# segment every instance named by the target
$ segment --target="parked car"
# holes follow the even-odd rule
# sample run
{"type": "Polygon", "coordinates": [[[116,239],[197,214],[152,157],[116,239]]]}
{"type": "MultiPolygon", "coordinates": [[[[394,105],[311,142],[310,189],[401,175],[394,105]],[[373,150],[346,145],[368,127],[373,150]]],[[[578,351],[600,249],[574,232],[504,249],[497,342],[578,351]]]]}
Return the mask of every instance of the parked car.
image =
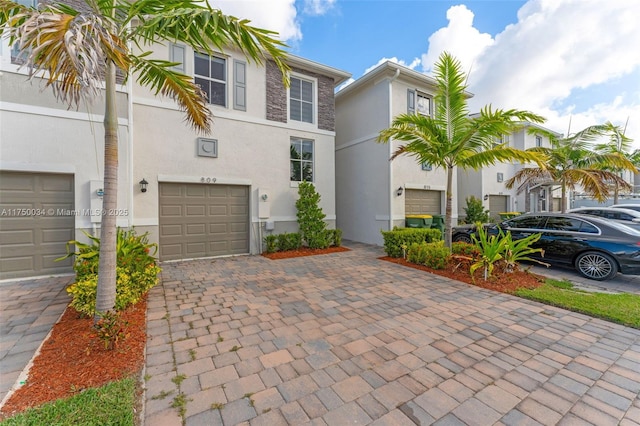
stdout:
{"type": "Polygon", "coordinates": [[[601,217],[607,219],[611,219],[619,221],[635,223],[635,224],[640,226],[640,211],[625,208],[611,207],[582,207],[567,211],[570,213],[583,214],[601,217]]]}
{"type": "MultiPolygon", "coordinates": [[[[625,274],[640,274],[640,231],[625,225],[620,222],[592,216],[569,213],[529,213],[495,224],[484,224],[489,234],[497,235],[501,229],[505,232],[510,231],[513,239],[520,239],[535,233],[541,233],[541,238],[531,246],[544,249],[544,258],[537,254],[532,256],[549,263],[573,267],[582,275],[590,279],[602,281],[613,278],[618,272],[625,274]]],[[[471,242],[477,228],[473,225],[464,225],[453,228],[452,241],[471,242]]]]}
{"type": "Polygon", "coordinates": [[[609,207],[618,208],[622,208],[636,211],[640,212],[640,204],[615,204],[609,207]]]}

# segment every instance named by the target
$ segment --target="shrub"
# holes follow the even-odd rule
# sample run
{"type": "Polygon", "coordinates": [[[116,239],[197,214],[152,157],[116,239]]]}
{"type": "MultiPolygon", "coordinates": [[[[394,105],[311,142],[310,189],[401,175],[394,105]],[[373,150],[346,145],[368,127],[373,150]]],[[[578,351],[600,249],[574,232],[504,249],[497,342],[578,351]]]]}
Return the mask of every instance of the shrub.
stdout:
{"type": "Polygon", "coordinates": [[[302,245],[302,236],[298,233],[284,233],[276,235],[277,243],[277,251],[284,251],[295,250],[299,249],[302,245]]]}
{"type": "Polygon", "coordinates": [[[500,235],[489,235],[486,229],[481,223],[477,223],[476,226],[478,236],[472,235],[471,237],[480,254],[479,259],[470,266],[470,274],[474,280],[474,272],[480,268],[484,268],[484,280],[486,281],[491,275],[493,271],[495,263],[503,259],[503,255],[505,251],[506,241],[503,237],[502,231],[500,229],[500,235]]]}
{"type": "Polygon", "coordinates": [[[468,243],[462,242],[453,242],[451,248],[452,254],[457,255],[461,255],[470,257],[474,258],[479,255],[479,251],[476,245],[468,243]]]}
{"type": "Polygon", "coordinates": [[[486,223],[490,221],[489,215],[490,211],[484,209],[482,200],[473,196],[470,196],[465,199],[467,206],[464,210],[466,214],[464,222],[468,224],[472,224],[477,222],[486,223]]]}
{"type": "Polygon", "coordinates": [[[342,244],[342,230],[340,229],[335,229],[327,231],[331,234],[330,242],[331,241],[332,246],[340,247],[342,244]]]}
{"type": "Polygon", "coordinates": [[[408,247],[413,243],[431,242],[441,240],[442,236],[439,229],[417,228],[395,228],[391,231],[381,231],[384,241],[384,249],[387,255],[391,257],[403,257],[404,253],[403,247],[408,247]]]}
{"type": "Polygon", "coordinates": [[[128,326],[128,322],[124,321],[117,312],[108,311],[108,312],[99,315],[100,319],[92,326],[97,336],[103,343],[106,350],[112,350],[116,348],[119,342],[127,337],[126,328],[128,326]]]}
{"type": "Polygon", "coordinates": [[[278,247],[277,242],[277,236],[275,235],[268,235],[264,237],[265,247],[266,254],[267,253],[274,253],[276,252],[278,247]]]}
{"type": "MultiPolygon", "coordinates": [[[[156,260],[154,256],[157,251],[157,245],[148,242],[148,233],[136,235],[134,228],[126,231],[118,227],[116,249],[117,255],[116,278],[116,295],[115,310],[120,311],[139,301],[148,290],[157,284],[160,269],[156,264],[156,260]]],[[[75,256],[74,267],[76,274],[75,282],[68,287],[67,291],[72,297],[71,306],[81,313],[88,316],[95,316],[95,312],[100,243],[98,238],[85,233],[92,243],[87,244],[77,241],[71,241],[67,244],[68,252],[73,245],[77,248],[77,252],[69,252],[64,258],[75,256]]]]}
{"type": "Polygon", "coordinates": [[[302,238],[310,248],[326,248],[330,245],[325,231],[327,225],[324,220],[326,216],[323,212],[319,205],[320,201],[320,194],[316,192],[314,185],[309,182],[300,182],[298,188],[299,199],[296,202],[298,224],[302,238]]]}
{"type": "Polygon", "coordinates": [[[451,254],[448,248],[444,247],[444,240],[431,243],[424,242],[418,243],[413,243],[408,247],[407,254],[407,260],[412,263],[423,265],[436,269],[444,269],[447,265],[451,254]]]}

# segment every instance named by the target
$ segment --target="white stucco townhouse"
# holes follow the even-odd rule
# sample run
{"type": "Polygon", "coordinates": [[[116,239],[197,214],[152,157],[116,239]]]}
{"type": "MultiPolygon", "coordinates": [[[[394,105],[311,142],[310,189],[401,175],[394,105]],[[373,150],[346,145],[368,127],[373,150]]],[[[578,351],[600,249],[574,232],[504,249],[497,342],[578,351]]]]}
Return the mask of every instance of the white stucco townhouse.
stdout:
{"type": "MultiPolygon", "coordinates": [[[[445,214],[446,171],[427,164],[418,164],[415,158],[402,155],[390,162],[391,155],[400,144],[395,141],[385,144],[376,143],[376,139],[380,131],[390,126],[395,116],[405,113],[433,114],[434,102],[435,80],[423,74],[392,62],[387,61],[336,93],[336,175],[337,227],[343,230],[344,238],[362,242],[381,245],[383,241],[380,231],[391,229],[395,226],[404,226],[406,214],[445,214]]],[[[452,209],[454,224],[458,213],[457,200],[454,196],[452,209]]],[[[454,175],[454,189],[457,183],[454,175]]]]}
{"type": "MultiPolygon", "coordinates": [[[[532,167],[532,164],[516,163],[499,163],[477,170],[468,169],[464,170],[459,168],[457,172],[458,178],[458,198],[459,218],[465,218],[466,197],[473,196],[483,201],[485,209],[489,210],[492,219],[499,219],[499,213],[508,212],[527,212],[560,211],[560,188],[552,182],[541,182],[518,193],[518,185],[511,189],[505,187],[504,182],[513,177],[515,173],[524,167],[532,167]]],[[[549,133],[549,130],[535,123],[523,122],[517,131],[496,139],[496,143],[505,143],[514,148],[524,150],[534,147],[550,147],[549,139],[541,133],[530,133],[530,129],[542,129],[549,133]]]]}
{"type": "MultiPolygon", "coordinates": [[[[183,72],[195,78],[208,94],[215,119],[211,135],[195,134],[184,122],[184,117],[173,101],[156,97],[130,80],[118,87],[119,153],[118,225],[150,233],[150,240],[159,244],[161,261],[260,252],[262,238],[266,234],[297,231],[295,202],[299,180],[311,180],[319,191],[330,228],[336,225],[334,150],[335,140],[334,88],[351,76],[346,72],[296,56],[290,56],[291,86],[285,89],[280,72],[271,61],[259,67],[232,50],[208,56],[179,45],[157,46],[154,50],[155,57],[180,62],[183,72]],[[149,182],[143,193],[140,181],[149,182]]],[[[103,98],[73,111],[57,101],[50,90],[42,91],[41,80],[27,81],[26,71],[19,69],[5,38],[0,49],[0,223],[0,279],[47,275],[71,271],[71,262],[53,262],[66,252],[66,241],[83,238],[82,230],[99,236],[103,162],[103,98]]]]}

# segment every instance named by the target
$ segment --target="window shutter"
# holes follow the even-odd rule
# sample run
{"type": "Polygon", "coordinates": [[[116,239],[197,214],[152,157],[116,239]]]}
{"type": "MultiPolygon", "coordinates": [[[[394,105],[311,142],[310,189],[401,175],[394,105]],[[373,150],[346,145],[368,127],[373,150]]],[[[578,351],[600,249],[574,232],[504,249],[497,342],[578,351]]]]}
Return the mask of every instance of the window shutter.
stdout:
{"type": "Polygon", "coordinates": [[[407,114],[411,114],[415,113],[415,108],[416,94],[415,90],[411,89],[408,89],[407,94],[407,114]]]}
{"type": "Polygon", "coordinates": [[[234,109],[239,110],[246,111],[246,64],[243,62],[235,60],[234,63],[234,109]]]}
{"type": "Polygon", "coordinates": [[[185,69],[185,46],[172,44],[170,46],[170,61],[180,64],[173,67],[171,67],[175,70],[184,74],[186,70],[185,69]]]}

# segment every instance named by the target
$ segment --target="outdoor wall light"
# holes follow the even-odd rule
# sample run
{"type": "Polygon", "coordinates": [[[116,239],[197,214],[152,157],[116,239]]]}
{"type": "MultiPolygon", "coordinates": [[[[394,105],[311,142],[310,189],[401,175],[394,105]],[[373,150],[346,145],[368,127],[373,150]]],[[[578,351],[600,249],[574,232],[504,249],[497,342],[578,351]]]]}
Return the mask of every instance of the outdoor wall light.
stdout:
{"type": "Polygon", "coordinates": [[[404,190],[403,187],[399,187],[396,191],[396,194],[398,197],[402,195],[404,190]]]}
{"type": "Polygon", "coordinates": [[[147,188],[148,182],[143,178],[139,183],[140,187],[140,191],[143,193],[147,192],[147,188]]]}
{"type": "Polygon", "coordinates": [[[489,198],[489,195],[487,194],[485,194],[483,198],[486,202],[489,198]]]}

